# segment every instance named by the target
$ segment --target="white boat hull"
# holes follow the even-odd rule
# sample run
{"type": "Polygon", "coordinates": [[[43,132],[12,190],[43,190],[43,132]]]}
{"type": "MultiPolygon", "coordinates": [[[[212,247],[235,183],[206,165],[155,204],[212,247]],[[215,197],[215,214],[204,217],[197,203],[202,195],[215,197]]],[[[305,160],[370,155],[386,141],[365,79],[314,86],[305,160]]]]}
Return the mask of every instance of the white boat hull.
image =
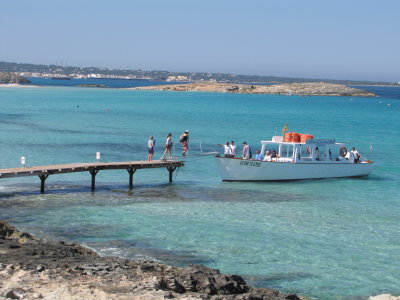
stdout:
{"type": "Polygon", "coordinates": [[[220,174],[223,181],[278,181],[289,180],[312,179],[325,178],[348,177],[358,177],[370,175],[374,167],[374,163],[370,162],[354,163],[350,163],[346,161],[340,162],[301,162],[297,163],[285,162],[273,162],[250,160],[246,160],[235,158],[216,157],[215,159],[220,174]]]}

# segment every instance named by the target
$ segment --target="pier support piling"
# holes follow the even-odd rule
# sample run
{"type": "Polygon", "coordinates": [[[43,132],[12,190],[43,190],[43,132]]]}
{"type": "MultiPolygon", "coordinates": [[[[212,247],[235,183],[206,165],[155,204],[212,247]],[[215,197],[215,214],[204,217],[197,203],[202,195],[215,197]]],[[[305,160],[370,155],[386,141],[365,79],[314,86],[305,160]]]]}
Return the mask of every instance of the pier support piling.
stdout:
{"type": "Polygon", "coordinates": [[[40,192],[43,194],[45,191],[45,182],[49,175],[50,174],[42,174],[44,175],[39,175],[39,177],[41,181],[41,185],[40,192]]]}
{"type": "Polygon", "coordinates": [[[173,179],[173,172],[175,171],[176,167],[167,167],[167,168],[169,172],[169,182],[172,183],[173,179]]]}
{"type": "Polygon", "coordinates": [[[95,170],[97,169],[93,170],[90,171],[92,181],[91,179],[91,190],[94,191],[95,189],[95,178],[96,176],[99,171],[100,170],[95,170]]]}
{"type": "Polygon", "coordinates": [[[137,169],[127,169],[127,170],[129,174],[129,189],[132,189],[133,187],[133,176],[137,169]]]}

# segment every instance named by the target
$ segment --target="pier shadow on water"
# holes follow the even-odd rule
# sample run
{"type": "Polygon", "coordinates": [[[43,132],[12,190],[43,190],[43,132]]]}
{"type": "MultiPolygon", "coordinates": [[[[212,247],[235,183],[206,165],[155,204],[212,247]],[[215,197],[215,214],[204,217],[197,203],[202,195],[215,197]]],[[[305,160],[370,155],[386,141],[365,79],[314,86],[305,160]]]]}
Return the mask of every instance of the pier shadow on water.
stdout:
{"type": "Polygon", "coordinates": [[[45,200],[54,202],[61,197],[64,204],[78,202],[106,205],[109,200],[113,205],[133,203],[186,202],[200,201],[213,202],[300,202],[309,200],[312,196],[305,193],[295,193],[291,191],[274,191],[254,189],[247,188],[237,189],[231,186],[215,187],[209,187],[197,186],[189,182],[179,182],[179,184],[141,184],[135,185],[133,189],[129,189],[126,183],[114,183],[106,184],[98,183],[94,192],[91,191],[89,184],[83,185],[77,183],[65,182],[54,182],[46,186],[46,193],[41,195],[38,191],[38,185],[30,183],[3,186],[3,190],[0,193],[0,204],[2,207],[11,206],[18,201],[18,206],[45,200]]]}

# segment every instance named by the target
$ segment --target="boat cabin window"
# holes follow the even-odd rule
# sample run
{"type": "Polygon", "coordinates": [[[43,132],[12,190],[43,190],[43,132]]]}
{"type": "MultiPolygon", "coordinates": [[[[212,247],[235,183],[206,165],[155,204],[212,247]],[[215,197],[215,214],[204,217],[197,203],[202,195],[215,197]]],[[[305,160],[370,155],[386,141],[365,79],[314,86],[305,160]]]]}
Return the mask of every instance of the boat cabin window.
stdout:
{"type": "Polygon", "coordinates": [[[304,145],[300,145],[300,150],[299,148],[300,156],[299,158],[303,160],[312,160],[312,150],[310,146],[304,145]]]}
{"type": "Polygon", "coordinates": [[[293,156],[293,152],[294,148],[293,145],[289,145],[283,144],[281,146],[280,152],[278,152],[280,156],[280,157],[285,158],[292,158],[293,156]]]}
{"type": "Polygon", "coordinates": [[[314,156],[315,160],[320,161],[325,161],[326,159],[326,149],[325,145],[321,146],[317,146],[314,150],[314,156]]]}
{"type": "Polygon", "coordinates": [[[339,149],[336,147],[332,147],[328,148],[328,160],[332,161],[336,161],[340,155],[339,149]]]}

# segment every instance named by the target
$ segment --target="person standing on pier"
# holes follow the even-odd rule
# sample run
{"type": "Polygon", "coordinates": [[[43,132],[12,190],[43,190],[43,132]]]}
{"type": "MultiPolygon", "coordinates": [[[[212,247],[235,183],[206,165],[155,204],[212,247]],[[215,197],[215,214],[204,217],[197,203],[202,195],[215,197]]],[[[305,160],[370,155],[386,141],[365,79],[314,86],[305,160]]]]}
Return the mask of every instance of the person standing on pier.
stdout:
{"type": "Polygon", "coordinates": [[[166,156],[167,152],[169,154],[168,158],[170,159],[172,158],[171,154],[172,142],[172,135],[170,132],[167,137],[167,138],[166,142],[164,146],[165,150],[161,159],[164,160],[166,156]]]}
{"type": "Polygon", "coordinates": [[[187,155],[188,149],[189,135],[189,131],[187,130],[181,135],[179,140],[182,146],[182,155],[185,156],[187,155]]]}
{"type": "Polygon", "coordinates": [[[149,140],[148,141],[148,161],[152,161],[153,156],[154,152],[155,139],[154,141],[153,136],[150,136],[149,140]]]}

